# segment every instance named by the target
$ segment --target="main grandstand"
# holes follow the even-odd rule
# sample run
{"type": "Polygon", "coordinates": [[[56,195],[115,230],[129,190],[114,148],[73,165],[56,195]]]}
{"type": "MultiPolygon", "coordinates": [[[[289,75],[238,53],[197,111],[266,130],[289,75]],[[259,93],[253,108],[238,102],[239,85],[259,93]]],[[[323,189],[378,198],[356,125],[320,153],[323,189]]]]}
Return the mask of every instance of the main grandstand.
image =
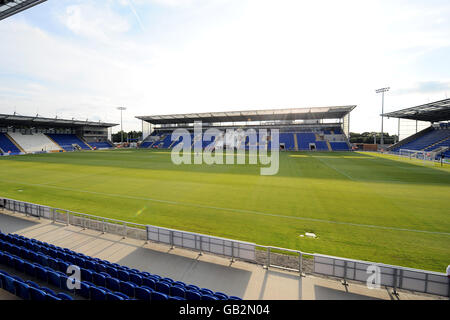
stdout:
{"type": "Polygon", "coordinates": [[[49,118],[15,115],[0,114],[0,155],[18,155],[32,153],[64,152],[78,150],[88,150],[114,148],[114,146],[111,142],[111,128],[117,124],[98,122],[49,118]]]}
{"type": "MultiPolygon", "coordinates": [[[[222,112],[145,116],[137,116],[141,120],[145,137],[140,147],[145,148],[171,149],[182,141],[172,139],[172,132],[176,129],[187,129],[191,134],[192,142],[202,138],[194,136],[194,122],[201,122],[204,130],[214,128],[222,130],[233,129],[237,130],[250,129],[279,129],[280,149],[288,151],[347,151],[352,150],[348,139],[349,135],[350,113],[356,106],[346,106],[307,108],[278,109],[264,110],[222,112]]],[[[248,138],[243,135],[235,137],[237,141],[236,149],[248,149],[254,147],[270,148],[270,141],[262,141],[258,139],[258,146],[252,146],[248,138]]],[[[203,148],[212,143],[219,144],[226,138],[223,134],[212,141],[203,141],[203,148]]]]}
{"type": "Polygon", "coordinates": [[[438,160],[442,158],[450,158],[450,99],[445,99],[389,113],[382,115],[389,118],[395,118],[399,119],[399,137],[407,128],[408,124],[414,126],[413,134],[388,148],[389,151],[402,155],[405,155],[432,160],[438,160]],[[420,131],[418,129],[418,122],[428,123],[428,127],[420,131]]]}

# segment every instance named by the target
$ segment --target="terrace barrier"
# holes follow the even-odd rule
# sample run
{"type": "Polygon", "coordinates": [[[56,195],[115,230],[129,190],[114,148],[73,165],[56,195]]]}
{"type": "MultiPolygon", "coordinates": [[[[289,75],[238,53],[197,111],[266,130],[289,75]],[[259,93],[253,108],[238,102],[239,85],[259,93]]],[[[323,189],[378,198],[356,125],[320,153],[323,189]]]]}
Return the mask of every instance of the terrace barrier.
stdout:
{"type": "Polygon", "coordinates": [[[51,220],[55,223],[78,226],[84,229],[96,230],[105,233],[115,234],[140,240],[150,241],[201,252],[206,252],[227,257],[261,264],[266,268],[277,268],[297,272],[302,276],[309,274],[319,275],[341,279],[344,285],[348,285],[347,280],[364,283],[370,282],[374,275],[373,270],[378,270],[378,282],[380,286],[392,288],[395,295],[398,289],[449,297],[450,293],[450,280],[446,274],[423,270],[330,256],[271,246],[266,246],[172,229],[134,223],[74,212],[67,210],[4,198],[0,198],[0,209],[4,209],[14,213],[19,213],[40,219],[42,218],[51,220]]]}

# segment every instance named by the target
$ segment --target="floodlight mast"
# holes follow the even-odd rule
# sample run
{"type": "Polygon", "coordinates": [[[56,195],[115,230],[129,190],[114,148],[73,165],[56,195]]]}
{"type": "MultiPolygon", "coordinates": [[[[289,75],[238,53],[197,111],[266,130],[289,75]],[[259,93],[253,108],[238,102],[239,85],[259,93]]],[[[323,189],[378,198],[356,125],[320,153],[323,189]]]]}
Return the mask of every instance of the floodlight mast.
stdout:
{"type": "Polygon", "coordinates": [[[378,89],[377,88],[376,93],[382,93],[382,103],[381,128],[381,139],[380,144],[383,145],[384,145],[384,94],[390,90],[390,87],[387,87],[385,88],[378,89]]]}
{"type": "Polygon", "coordinates": [[[124,107],[118,107],[117,110],[120,110],[121,114],[121,144],[123,144],[123,123],[122,112],[128,109],[124,107]]]}

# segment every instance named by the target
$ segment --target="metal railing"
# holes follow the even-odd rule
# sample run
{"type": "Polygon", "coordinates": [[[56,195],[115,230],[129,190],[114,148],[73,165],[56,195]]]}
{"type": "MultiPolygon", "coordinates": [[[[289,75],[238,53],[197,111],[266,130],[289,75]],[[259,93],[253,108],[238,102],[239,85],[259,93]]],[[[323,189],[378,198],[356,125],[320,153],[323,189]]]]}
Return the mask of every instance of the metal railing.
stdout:
{"type": "Polygon", "coordinates": [[[266,246],[172,229],[140,224],[75,212],[67,210],[4,198],[0,198],[0,209],[5,209],[14,213],[21,213],[29,216],[48,219],[56,223],[78,226],[82,228],[120,235],[125,237],[165,244],[171,246],[193,250],[201,253],[206,252],[230,258],[259,263],[266,268],[276,268],[296,272],[303,276],[307,274],[314,274],[342,279],[344,285],[348,285],[346,280],[367,283],[371,274],[369,267],[375,267],[379,272],[379,285],[392,288],[395,295],[398,289],[449,297],[450,293],[449,279],[446,274],[423,270],[330,256],[271,246],[266,246]]]}

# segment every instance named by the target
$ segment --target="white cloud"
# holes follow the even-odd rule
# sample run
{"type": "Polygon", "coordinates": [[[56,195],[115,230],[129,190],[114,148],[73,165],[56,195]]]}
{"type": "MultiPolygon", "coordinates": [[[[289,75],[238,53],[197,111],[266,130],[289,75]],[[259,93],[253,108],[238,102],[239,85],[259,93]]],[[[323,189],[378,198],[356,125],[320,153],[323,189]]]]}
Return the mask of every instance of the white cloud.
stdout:
{"type": "Polygon", "coordinates": [[[87,37],[95,40],[106,41],[115,35],[126,32],[130,29],[130,23],[120,15],[114,12],[108,4],[108,2],[104,3],[97,3],[81,3],[67,6],[66,10],[61,14],[59,16],[60,21],[70,30],[77,35],[87,37]]]}

